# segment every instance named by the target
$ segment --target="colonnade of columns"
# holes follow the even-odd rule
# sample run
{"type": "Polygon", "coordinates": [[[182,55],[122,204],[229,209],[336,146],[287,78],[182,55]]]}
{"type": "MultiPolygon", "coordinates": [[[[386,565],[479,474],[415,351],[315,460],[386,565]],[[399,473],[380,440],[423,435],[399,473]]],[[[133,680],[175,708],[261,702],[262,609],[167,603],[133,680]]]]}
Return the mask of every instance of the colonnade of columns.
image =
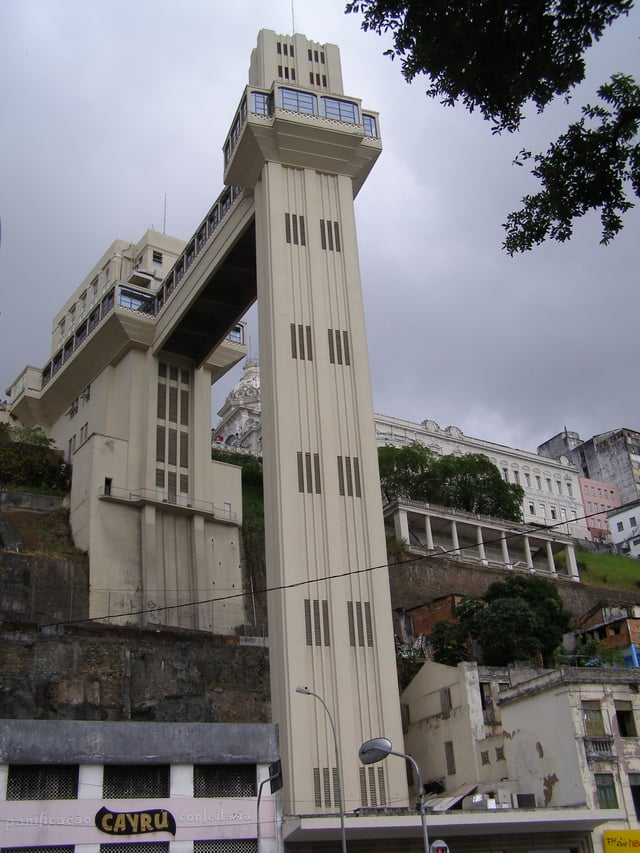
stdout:
{"type": "MultiPolygon", "coordinates": [[[[566,563],[566,572],[571,580],[579,581],[579,576],[574,547],[565,536],[561,539],[535,531],[524,532],[506,527],[502,529],[494,524],[490,527],[469,519],[463,521],[445,516],[425,512],[422,516],[423,530],[416,533],[413,525],[412,530],[420,543],[427,551],[445,552],[454,557],[466,557],[471,560],[477,559],[484,564],[488,564],[487,545],[500,545],[500,561],[506,569],[525,568],[531,572],[537,571],[533,561],[532,544],[537,543],[538,547],[544,546],[547,571],[554,576],[558,575],[554,554],[553,543],[559,543],[564,551],[566,563]],[[448,527],[447,547],[434,541],[432,518],[436,518],[448,527]],[[475,528],[475,544],[460,545],[460,526],[475,528]],[[516,547],[522,551],[524,560],[514,556],[516,547]],[[511,540],[515,544],[510,551],[509,544],[511,540]]],[[[395,535],[398,541],[412,544],[407,511],[398,507],[393,515],[395,535]]],[[[492,561],[496,562],[495,556],[492,561]]]]}

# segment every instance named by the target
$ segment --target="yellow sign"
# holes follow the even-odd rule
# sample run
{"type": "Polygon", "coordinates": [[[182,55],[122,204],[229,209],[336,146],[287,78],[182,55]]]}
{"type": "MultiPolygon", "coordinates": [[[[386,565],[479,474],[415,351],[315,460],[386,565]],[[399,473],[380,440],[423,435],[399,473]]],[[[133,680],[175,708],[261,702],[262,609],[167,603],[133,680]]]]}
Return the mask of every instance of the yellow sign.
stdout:
{"type": "Polygon", "coordinates": [[[603,838],[605,851],[619,851],[626,850],[630,851],[635,850],[640,850],[640,830],[622,830],[618,831],[604,831],[603,838]]]}

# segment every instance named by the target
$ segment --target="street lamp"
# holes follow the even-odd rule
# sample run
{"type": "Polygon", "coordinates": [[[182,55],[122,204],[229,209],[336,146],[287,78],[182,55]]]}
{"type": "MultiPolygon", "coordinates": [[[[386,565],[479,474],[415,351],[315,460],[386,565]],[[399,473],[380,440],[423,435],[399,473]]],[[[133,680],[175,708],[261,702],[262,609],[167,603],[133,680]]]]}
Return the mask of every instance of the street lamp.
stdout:
{"type": "Polygon", "coordinates": [[[326,712],[332,731],[334,741],[336,768],[336,772],[338,791],[340,822],[342,845],[342,853],[347,853],[346,837],[344,813],[344,804],[342,782],[342,776],[336,731],[333,719],[328,707],[321,696],[312,691],[307,686],[296,686],[295,691],[300,694],[312,696],[320,702],[326,712]]]}
{"type": "Polygon", "coordinates": [[[394,755],[403,758],[411,763],[416,773],[419,787],[419,807],[421,820],[424,849],[424,853],[429,853],[429,845],[424,803],[424,794],[420,770],[417,763],[413,757],[407,754],[399,752],[393,750],[391,741],[384,737],[379,737],[368,740],[361,745],[358,755],[361,762],[366,765],[378,762],[390,755],[394,755]]]}

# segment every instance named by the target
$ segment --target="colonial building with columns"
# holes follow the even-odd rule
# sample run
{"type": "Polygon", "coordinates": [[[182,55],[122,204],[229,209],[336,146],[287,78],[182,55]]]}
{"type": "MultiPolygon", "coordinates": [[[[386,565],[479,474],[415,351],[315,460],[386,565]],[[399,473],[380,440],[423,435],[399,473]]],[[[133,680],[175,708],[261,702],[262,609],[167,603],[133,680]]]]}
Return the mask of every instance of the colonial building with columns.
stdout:
{"type": "Polygon", "coordinates": [[[580,539],[590,538],[586,527],[579,483],[580,471],[564,457],[558,461],[539,456],[533,453],[509,447],[485,440],[467,436],[456,426],[440,427],[433,419],[416,423],[385,415],[375,414],[375,433],[378,446],[403,446],[416,442],[422,444],[437,455],[480,453],[488,457],[499,470],[506,482],[519,484],[524,490],[523,519],[529,525],[551,528],[556,532],[580,539]]]}

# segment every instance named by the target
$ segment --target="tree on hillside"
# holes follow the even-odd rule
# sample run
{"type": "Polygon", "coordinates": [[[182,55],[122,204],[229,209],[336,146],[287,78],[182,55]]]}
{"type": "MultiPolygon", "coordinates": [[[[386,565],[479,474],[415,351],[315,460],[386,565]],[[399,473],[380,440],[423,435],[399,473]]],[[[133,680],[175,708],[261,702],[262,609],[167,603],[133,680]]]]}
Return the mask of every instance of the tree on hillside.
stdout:
{"type": "Polygon", "coordinates": [[[464,511],[492,516],[515,521],[521,521],[524,492],[520,485],[506,483],[495,465],[484,454],[448,455],[437,457],[418,442],[402,448],[388,447],[378,448],[381,485],[384,499],[405,498],[434,503],[464,511]]]}
{"type": "Polygon", "coordinates": [[[380,480],[383,497],[388,501],[401,497],[417,500],[427,500],[423,495],[423,487],[425,476],[429,473],[435,457],[424,445],[415,442],[403,447],[386,446],[378,448],[378,457],[380,480]]]}
{"type": "Polygon", "coordinates": [[[448,455],[436,459],[430,470],[425,499],[432,502],[470,512],[516,521],[522,520],[522,504],[525,492],[521,486],[505,482],[496,466],[484,454],[467,454],[462,456],[448,455]]]}
{"type": "Polygon", "coordinates": [[[0,424],[0,485],[22,489],[42,490],[46,492],[65,492],[69,490],[71,481],[71,467],[64,462],[61,454],[53,449],[53,440],[49,439],[40,428],[33,429],[12,427],[7,424],[0,424]]]}
{"type": "Polygon", "coordinates": [[[570,626],[570,614],[566,611],[555,585],[545,579],[514,576],[505,581],[492,584],[482,598],[464,597],[455,610],[456,622],[442,620],[435,625],[429,637],[436,662],[454,665],[464,660],[479,660],[486,665],[503,666],[516,661],[542,662],[546,666],[552,665],[554,656],[570,626]]]}
{"type": "MultiPolygon", "coordinates": [[[[358,0],[349,0],[345,11],[363,14],[362,28],[379,34],[390,32],[394,46],[384,53],[400,59],[402,74],[409,83],[421,74],[429,78],[428,96],[440,98],[443,104],[451,106],[460,101],[471,112],[476,109],[492,124],[494,132],[518,130],[526,104],[533,103],[540,113],[557,95],[566,96],[585,78],[585,50],[599,40],[608,26],[631,9],[634,0],[501,0],[358,0]]],[[[583,107],[583,118],[569,127],[544,155],[521,151],[516,163],[534,162],[532,173],[542,184],[540,193],[522,198],[523,208],[507,216],[505,248],[509,254],[527,250],[549,238],[563,241],[571,237],[573,221],[590,210],[600,210],[603,243],[608,243],[623,227],[622,215],[633,205],[629,195],[640,196],[640,87],[632,78],[616,74],[597,91],[603,105],[583,107]]]]}

